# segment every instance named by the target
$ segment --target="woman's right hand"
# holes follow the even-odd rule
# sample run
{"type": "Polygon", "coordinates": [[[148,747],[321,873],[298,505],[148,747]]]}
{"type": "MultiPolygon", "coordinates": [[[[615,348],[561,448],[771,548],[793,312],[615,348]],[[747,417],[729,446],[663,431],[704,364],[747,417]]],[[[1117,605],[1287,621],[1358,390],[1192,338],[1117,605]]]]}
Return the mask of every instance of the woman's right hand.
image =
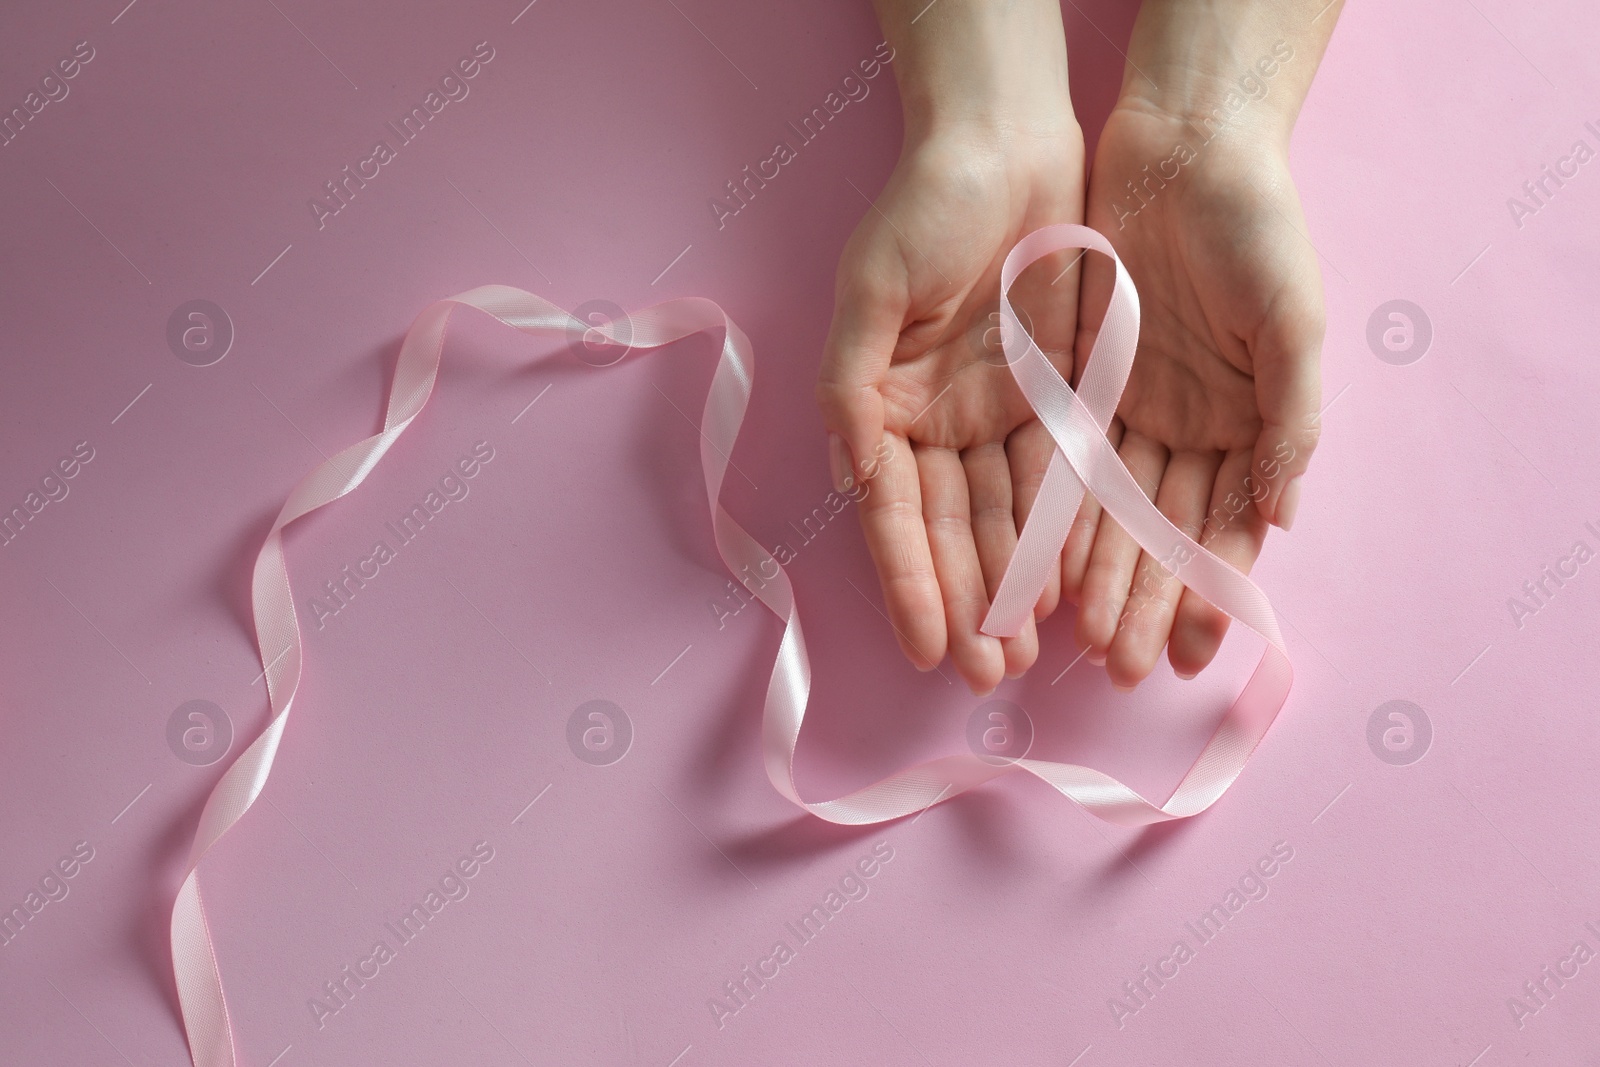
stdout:
{"type": "MultiPolygon", "coordinates": [[[[1070,108],[1058,7],[1031,1],[1007,12],[962,0],[945,0],[897,38],[886,14],[907,116],[905,144],[896,170],[849,240],[838,267],[834,315],[816,393],[827,425],[833,478],[871,477],[859,507],[863,528],[880,576],[887,612],[904,654],[921,670],[933,669],[948,652],[958,672],[980,696],[1033,665],[1039,648],[1031,619],[1016,637],[1000,639],[978,632],[1055,446],[1015,383],[1000,351],[997,313],[1000,267],[1015,242],[1039,226],[1083,219],[1085,168],[1082,135],[1070,108]],[[964,65],[957,74],[940,70],[943,49],[959,50],[964,65]]],[[[1078,268],[1062,253],[1028,269],[1011,296],[1046,354],[1070,377],[1076,322],[1078,268]]],[[[1054,578],[1038,608],[1041,617],[1055,606],[1060,579],[1054,578]]]]}

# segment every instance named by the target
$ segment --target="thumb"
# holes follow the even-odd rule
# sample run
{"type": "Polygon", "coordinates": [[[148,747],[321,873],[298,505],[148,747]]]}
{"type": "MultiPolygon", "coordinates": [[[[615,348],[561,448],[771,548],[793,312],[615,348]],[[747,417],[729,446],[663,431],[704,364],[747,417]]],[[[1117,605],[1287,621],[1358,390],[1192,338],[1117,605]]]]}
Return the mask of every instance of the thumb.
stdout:
{"type": "Polygon", "coordinates": [[[835,489],[844,493],[852,487],[849,479],[872,478],[879,462],[884,430],[884,406],[881,389],[897,344],[909,301],[903,279],[898,285],[852,265],[847,257],[840,267],[835,296],[835,311],[825,347],[815,396],[829,434],[829,460],[835,489]]]}
{"type": "Polygon", "coordinates": [[[1319,286],[1314,283],[1297,297],[1285,296],[1272,321],[1263,328],[1254,357],[1257,397],[1263,425],[1254,450],[1254,463],[1246,490],[1265,519],[1285,530],[1291,529],[1299,506],[1302,482],[1320,435],[1320,353],[1324,332],[1324,315],[1319,286]]]}

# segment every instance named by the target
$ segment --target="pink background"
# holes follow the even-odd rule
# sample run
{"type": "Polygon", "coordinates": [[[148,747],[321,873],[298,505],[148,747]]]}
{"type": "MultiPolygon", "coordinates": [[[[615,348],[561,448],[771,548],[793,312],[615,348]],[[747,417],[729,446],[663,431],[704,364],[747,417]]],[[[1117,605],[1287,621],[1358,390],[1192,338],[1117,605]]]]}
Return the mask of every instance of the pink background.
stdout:
{"type": "MultiPolygon", "coordinates": [[[[1519,1027],[1506,1002],[1600,927],[1595,638],[1600,575],[1590,563],[1518,628],[1506,601],[1600,526],[1592,298],[1600,272],[1600,162],[1592,162],[1519,228],[1506,201],[1600,122],[1593,5],[1473,1],[1350,6],[1296,132],[1294,163],[1326,281],[1325,432],[1294,533],[1273,535],[1256,574],[1285,621],[1297,682],[1283,715],[1233,791],[1196,820],[1137,833],[1094,822],[1039,783],[1014,775],[910,821],[849,831],[805,817],[770,789],[756,751],[760,701],[781,627],[758,607],[716,624],[726,584],[706,523],[693,424],[716,351],[711,337],[606,370],[463,313],[432,405],[361,490],[290,531],[290,564],[301,606],[480,439],[496,449],[469,492],[307,641],[307,677],[264,796],[201,872],[244,1063],[943,1064],[1600,1064],[1600,961],[1587,963],[1519,1027]],[[469,889],[320,1027],[308,1004],[480,840],[494,849],[469,889]],[[894,859],[723,1026],[707,1004],[877,846],[894,859]],[[1280,841],[1294,853],[1220,933],[1119,1027],[1108,1005],[1280,841]],[[632,748],[608,767],[582,763],[566,743],[568,716],[594,698],[616,702],[632,722],[632,748]],[[1368,316],[1393,298],[1424,308],[1435,336],[1420,362],[1390,366],[1367,346],[1368,316]],[[1408,766],[1381,761],[1368,743],[1369,717],[1396,698],[1426,711],[1432,747],[1408,766]]],[[[0,107],[11,109],[81,39],[95,56],[0,155],[8,371],[0,398],[0,509],[10,509],[80,440],[95,456],[1,554],[0,908],[10,909],[80,840],[95,856],[0,953],[0,1063],[187,1063],[165,940],[169,909],[201,803],[226,763],[192,767],[168,748],[167,721],[186,700],[212,700],[233,723],[232,758],[266,721],[248,602],[248,569],[276,507],[316,459],[375,431],[400,335],[427,301],[491,281],[524,287],[567,307],[703,294],[725,306],[754,341],[759,373],[729,506],[769,546],[827,493],[824,441],[810,397],[840,245],[894,164],[901,120],[889,72],[719,231],[707,201],[825,97],[880,40],[865,4],[659,3],[215,4],[112,1],[83,7],[15,7],[0,17],[0,107]],[[469,89],[319,231],[306,203],[481,40],[496,51],[469,89]],[[196,297],[225,308],[236,336],[219,363],[195,368],[168,349],[168,316],[196,297]]],[[[939,674],[919,675],[895,652],[872,570],[853,516],[798,550],[795,578],[817,679],[800,761],[801,788],[817,799],[962,745],[977,700],[939,674]]],[[[1164,670],[1129,697],[1075,657],[1065,612],[1046,625],[1040,665],[998,693],[1029,710],[1041,755],[1090,763],[1164,796],[1242,680],[1259,646],[1235,634],[1217,668],[1184,685],[1164,670]]],[[[1132,4],[1067,5],[1077,101],[1090,134],[1112,101],[1132,4]]]]}

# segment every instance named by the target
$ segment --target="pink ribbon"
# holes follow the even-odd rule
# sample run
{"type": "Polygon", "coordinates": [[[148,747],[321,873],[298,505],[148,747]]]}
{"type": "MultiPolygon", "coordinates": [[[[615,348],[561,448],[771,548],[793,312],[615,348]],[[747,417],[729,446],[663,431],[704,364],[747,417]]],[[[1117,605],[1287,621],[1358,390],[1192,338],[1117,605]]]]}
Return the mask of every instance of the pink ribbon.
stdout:
{"type": "Polygon", "coordinates": [[[720,492],[753,385],[749,340],[714,302],[693,297],[656,305],[630,317],[624,336],[579,320],[537,296],[507,286],[487,285],[428,306],[404,337],[382,431],[321,462],[297,485],[281,509],[256,560],[252,586],[253,613],[273,717],[260,735],[232,764],[207,799],[172,915],[171,938],[175,977],[195,1067],[236,1067],[234,1037],[198,882],[197,864],[254,802],[266,784],[302,674],[302,644],[283,548],[282,530],[291,522],[355,489],[418,415],[434,388],[450,315],[459,305],[479,309],[521,332],[598,332],[609,341],[635,349],[657,349],[699,332],[723,330],[723,345],[701,419],[701,458],[716,547],[731,573],[777,573],[753,592],[785,625],[765,699],[762,746],[768,777],[781,794],[817,817],[840,824],[877,823],[917,812],[1016,768],[1033,773],[1102,819],[1130,826],[1190,816],[1210,806],[1236,778],[1288,695],[1292,671],[1267,598],[1249,579],[1184,535],[1160,514],[1127,472],[1104,434],[1131,367],[1138,331],[1138,297],[1119,260],[1111,304],[1079,388],[1075,393],[1031,341],[1016,355],[1025,334],[1005,294],[1021,269],[1056,249],[1092,248],[1116,258],[1107,240],[1083,226],[1063,225],[1039,230],[1020,241],[1003,265],[1001,304],[1005,350],[1016,380],[1059,446],[984,628],[994,634],[1015,633],[1039,596],[1053,555],[1058,555],[1086,487],[1141,546],[1194,590],[1266,639],[1268,645],[1251,679],[1166,803],[1156,806],[1123,784],[1091,768],[1030,759],[1001,762],[965,753],[923,763],[832,801],[806,802],[794,787],[793,762],[810,690],[810,668],[792,586],[780,563],[721,507],[720,492]]]}

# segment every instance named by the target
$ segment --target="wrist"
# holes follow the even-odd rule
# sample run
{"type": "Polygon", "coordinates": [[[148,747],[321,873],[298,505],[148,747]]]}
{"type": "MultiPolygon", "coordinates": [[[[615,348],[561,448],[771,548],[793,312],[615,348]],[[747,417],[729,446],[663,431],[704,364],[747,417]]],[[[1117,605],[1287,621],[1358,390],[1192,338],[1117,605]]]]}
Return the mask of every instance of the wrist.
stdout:
{"type": "Polygon", "coordinates": [[[980,136],[985,132],[1043,139],[1073,136],[1078,128],[1068,92],[1066,49],[1057,0],[1016,0],[1003,6],[990,0],[940,0],[931,6],[924,0],[877,0],[880,20],[895,55],[894,68],[902,105],[908,145],[947,135],[980,136]]]}
{"type": "Polygon", "coordinates": [[[1290,136],[1338,15],[1339,0],[1288,0],[1268,5],[1251,0],[1145,0],[1134,27],[1118,107],[1171,118],[1207,141],[1224,129],[1240,131],[1287,151],[1290,136]]]}
{"type": "Polygon", "coordinates": [[[1168,75],[1157,90],[1148,85],[1126,85],[1115,106],[1119,110],[1137,112],[1168,122],[1185,136],[1208,142],[1222,133],[1241,133],[1256,141],[1286,151],[1303,99],[1286,87],[1275,84],[1275,75],[1284,65],[1269,50],[1263,63],[1243,66],[1231,75],[1195,74],[1181,78],[1168,75]]]}
{"type": "Polygon", "coordinates": [[[1182,143],[1195,150],[1202,146],[1246,148],[1287,158],[1297,110],[1223,85],[1206,84],[1171,93],[1124,92],[1114,106],[1113,115],[1131,113],[1140,116],[1141,127],[1149,131],[1165,129],[1173,144],[1182,143]]]}

